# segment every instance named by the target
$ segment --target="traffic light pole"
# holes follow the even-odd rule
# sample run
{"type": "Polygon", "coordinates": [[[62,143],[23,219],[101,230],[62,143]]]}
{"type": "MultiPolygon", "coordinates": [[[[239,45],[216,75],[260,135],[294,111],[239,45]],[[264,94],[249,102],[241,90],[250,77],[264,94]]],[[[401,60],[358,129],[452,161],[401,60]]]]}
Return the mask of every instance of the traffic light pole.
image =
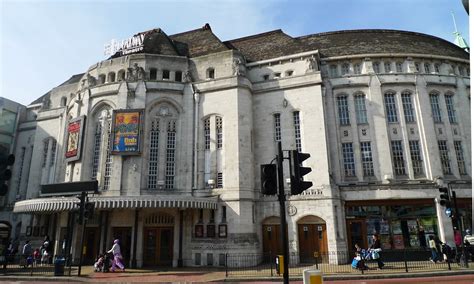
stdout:
{"type": "MultiPolygon", "coordinates": [[[[87,222],[87,220],[83,215],[82,219],[83,217],[82,231],[80,245],[80,249],[79,253],[80,253],[79,259],[78,272],[78,276],[81,276],[81,270],[83,258],[83,252],[84,240],[85,230],[87,222]]],[[[86,202],[86,200],[84,198],[84,203],[87,203],[86,202]]],[[[83,212],[79,212],[79,214],[83,214],[83,212]]],[[[82,194],[88,194],[84,192],[83,192],[82,194]]],[[[84,206],[85,204],[83,204],[83,205],[84,206]]]]}
{"type": "Polygon", "coordinates": [[[453,200],[455,212],[454,215],[457,229],[461,232],[461,236],[462,240],[461,241],[461,247],[464,264],[464,265],[467,269],[468,266],[468,263],[465,246],[464,241],[464,239],[462,238],[462,233],[463,231],[461,227],[460,216],[458,209],[456,196],[456,192],[452,190],[450,184],[448,184],[448,186],[451,192],[453,200]]]}
{"type": "Polygon", "coordinates": [[[278,169],[278,198],[280,206],[280,224],[281,234],[282,238],[281,239],[284,257],[283,258],[283,262],[284,268],[283,275],[284,283],[287,284],[289,283],[289,270],[288,266],[289,260],[289,252],[288,235],[286,217],[286,208],[285,203],[286,199],[284,190],[283,171],[283,154],[281,142],[278,142],[277,171],[278,169]]]}

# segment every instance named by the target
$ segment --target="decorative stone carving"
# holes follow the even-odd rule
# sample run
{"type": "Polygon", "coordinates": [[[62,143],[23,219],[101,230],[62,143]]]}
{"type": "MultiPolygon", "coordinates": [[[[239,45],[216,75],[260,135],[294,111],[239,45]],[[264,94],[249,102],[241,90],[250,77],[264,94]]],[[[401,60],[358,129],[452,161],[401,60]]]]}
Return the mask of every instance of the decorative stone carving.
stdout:
{"type": "Polygon", "coordinates": [[[313,54],[312,56],[306,59],[306,72],[313,72],[318,70],[318,67],[316,58],[315,58],[313,54]]]}
{"type": "Polygon", "coordinates": [[[453,133],[454,135],[458,135],[458,131],[457,128],[453,128],[453,133]]]}
{"type": "Polygon", "coordinates": [[[245,76],[246,72],[245,66],[241,59],[239,58],[235,58],[233,61],[233,66],[232,64],[233,70],[233,75],[236,76],[245,76]]]}
{"type": "Polygon", "coordinates": [[[141,80],[145,80],[146,78],[145,73],[146,75],[145,70],[136,63],[135,62],[132,68],[127,68],[128,72],[127,73],[127,81],[132,81],[132,82],[141,80]]]}
{"type": "Polygon", "coordinates": [[[348,130],[344,130],[343,133],[344,137],[348,137],[349,133],[348,134],[348,130]]]}
{"type": "Polygon", "coordinates": [[[192,79],[191,72],[188,70],[187,69],[184,73],[184,82],[187,82],[188,83],[192,81],[192,79]]]}
{"type": "Polygon", "coordinates": [[[49,98],[50,97],[44,97],[42,101],[41,110],[48,110],[50,107],[51,102],[49,98]]]}
{"type": "Polygon", "coordinates": [[[92,76],[88,73],[87,74],[87,83],[89,88],[95,86],[97,83],[96,78],[92,76]]]}
{"type": "Polygon", "coordinates": [[[167,106],[164,106],[160,107],[160,108],[158,112],[158,115],[163,117],[170,116],[171,114],[168,107],[167,106]]]}
{"type": "Polygon", "coordinates": [[[363,128],[361,131],[362,135],[365,136],[367,135],[367,129],[363,128]]]}
{"type": "Polygon", "coordinates": [[[398,134],[398,132],[397,128],[393,128],[392,130],[393,134],[396,134],[394,135],[398,134]]]}

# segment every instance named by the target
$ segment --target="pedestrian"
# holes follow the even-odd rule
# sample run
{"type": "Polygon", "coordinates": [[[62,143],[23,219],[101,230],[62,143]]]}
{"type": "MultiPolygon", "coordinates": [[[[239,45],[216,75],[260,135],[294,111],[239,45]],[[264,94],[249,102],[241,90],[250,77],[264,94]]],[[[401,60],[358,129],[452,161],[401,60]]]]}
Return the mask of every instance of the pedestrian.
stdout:
{"type": "Polygon", "coordinates": [[[454,227],[454,241],[456,249],[456,262],[459,263],[461,259],[462,251],[461,252],[462,241],[462,237],[461,232],[456,228],[458,227],[454,227]]]}
{"type": "Polygon", "coordinates": [[[22,259],[24,262],[20,265],[22,265],[26,268],[30,263],[31,262],[32,264],[32,248],[29,240],[26,240],[24,247],[23,245],[22,254],[22,259]]]}
{"type": "Polygon", "coordinates": [[[381,243],[378,235],[376,234],[375,234],[372,236],[373,242],[370,248],[372,255],[376,257],[373,258],[377,261],[378,267],[378,269],[382,269],[384,265],[384,264],[382,261],[380,253],[382,249],[381,248],[381,243]]]}
{"type": "Polygon", "coordinates": [[[438,260],[441,261],[445,260],[445,256],[447,259],[447,255],[444,254],[442,248],[442,243],[438,236],[436,235],[435,234],[434,239],[436,246],[436,248],[438,252],[438,260]]]}
{"type": "Polygon", "coordinates": [[[115,239],[112,248],[106,253],[112,253],[114,257],[113,259],[111,271],[114,272],[116,267],[116,266],[123,271],[125,271],[125,270],[124,266],[122,262],[122,257],[120,248],[119,241],[118,239],[115,239]]]}
{"type": "Polygon", "coordinates": [[[429,245],[432,255],[431,259],[430,260],[436,264],[439,259],[439,250],[438,252],[434,236],[432,235],[430,235],[429,238],[429,245]]]}

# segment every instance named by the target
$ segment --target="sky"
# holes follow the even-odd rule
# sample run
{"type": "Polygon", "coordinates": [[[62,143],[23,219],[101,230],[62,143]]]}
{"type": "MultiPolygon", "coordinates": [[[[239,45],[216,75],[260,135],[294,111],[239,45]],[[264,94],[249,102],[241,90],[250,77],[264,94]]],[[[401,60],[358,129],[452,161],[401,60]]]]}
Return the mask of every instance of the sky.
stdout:
{"type": "Polygon", "coordinates": [[[0,0],[0,96],[27,105],[74,75],[85,72],[90,66],[107,58],[104,54],[104,45],[114,39],[120,40],[125,39],[139,32],[155,28],[160,28],[169,35],[199,28],[206,23],[210,24],[213,32],[223,41],[279,29],[293,37],[323,32],[356,29],[392,29],[418,32],[433,35],[454,42],[454,27],[451,11],[455,16],[458,31],[469,41],[469,32],[468,16],[460,0],[294,0],[290,1],[270,0],[261,1],[215,0],[174,1],[156,0],[152,1],[72,0],[0,0]]]}

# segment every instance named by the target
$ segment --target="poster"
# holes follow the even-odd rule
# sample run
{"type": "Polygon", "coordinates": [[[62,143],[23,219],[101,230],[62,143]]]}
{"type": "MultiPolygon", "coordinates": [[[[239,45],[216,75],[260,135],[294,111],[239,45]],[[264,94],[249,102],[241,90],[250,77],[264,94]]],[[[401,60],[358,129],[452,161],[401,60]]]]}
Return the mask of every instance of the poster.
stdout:
{"type": "Polygon", "coordinates": [[[67,162],[70,162],[80,160],[81,156],[82,141],[83,133],[83,129],[85,120],[85,116],[81,116],[76,118],[69,121],[67,126],[66,133],[67,136],[65,157],[67,162]]]}
{"type": "Polygon", "coordinates": [[[418,228],[417,221],[415,220],[408,220],[407,222],[407,226],[410,234],[418,234],[418,228]]]}
{"type": "Polygon", "coordinates": [[[410,235],[410,246],[413,247],[420,247],[420,244],[418,235],[410,235]]]}
{"type": "Polygon", "coordinates": [[[395,234],[402,234],[401,225],[400,221],[392,221],[391,226],[392,224],[392,233],[395,234]]]}
{"type": "Polygon", "coordinates": [[[387,221],[386,220],[382,220],[380,223],[380,234],[389,234],[389,225],[387,221]]]}
{"type": "Polygon", "coordinates": [[[405,248],[404,244],[403,235],[393,235],[393,243],[394,249],[403,249],[405,248]]]}
{"type": "Polygon", "coordinates": [[[140,154],[141,150],[140,143],[141,145],[141,127],[143,115],[143,110],[114,110],[113,117],[112,126],[113,132],[111,136],[112,150],[112,154],[127,155],[133,155],[140,154]]]}
{"type": "Polygon", "coordinates": [[[382,249],[384,250],[391,249],[390,236],[388,235],[381,235],[380,237],[382,249]]]}

